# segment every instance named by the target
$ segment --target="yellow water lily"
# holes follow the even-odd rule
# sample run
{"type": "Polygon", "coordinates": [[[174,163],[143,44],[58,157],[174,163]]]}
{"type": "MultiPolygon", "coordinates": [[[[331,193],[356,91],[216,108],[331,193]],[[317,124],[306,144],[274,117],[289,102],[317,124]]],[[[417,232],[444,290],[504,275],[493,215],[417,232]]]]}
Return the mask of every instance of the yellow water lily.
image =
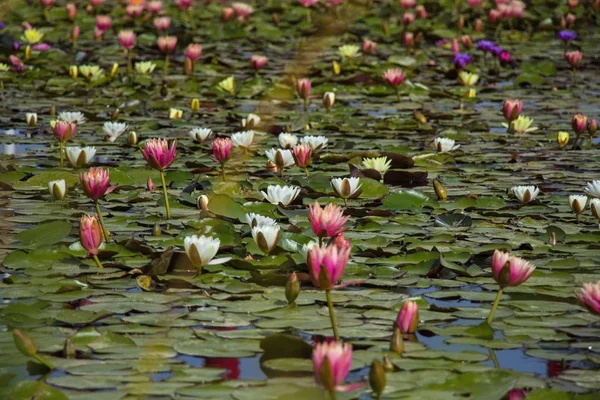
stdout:
{"type": "Polygon", "coordinates": [[[235,93],[235,77],[231,76],[218,83],[218,87],[222,90],[232,95],[236,94],[235,93]]]}
{"type": "Polygon", "coordinates": [[[391,160],[384,156],[385,157],[367,158],[363,159],[362,163],[363,167],[369,169],[373,169],[377,171],[383,176],[391,166],[391,160]]]}
{"type": "Polygon", "coordinates": [[[2,63],[0,63],[0,72],[5,72],[9,71],[10,68],[9,65],[2,63]]]}
{"type": "Polygon", "coordinates": [[[353,58],[357,56],[360,49],[358,45],[344,45],[339,47],[338,46],[338,51],[341,57],[346,58],[353,58]]]}
{"type": "Polygon", "coordinates": [[[44,35],[44,34],[40,32],[36,29],[32,28],[33,29],[29,29],[25,30],[21,38],[24,42],[25,41],[30,44],[34,44],[39,43],[42,39],[44,35]]]}
{"type": "Polygon", "coordinates": [[[533,119],[525,116],[521,114],[518,118],[510,123],[509,130],[512,133],[516,133],[520,134],[525,133],[532,132],[538,129],[537,127],[531,127],[532,123],[533,123],[533,119]]]}
{"type": "Polygon", "coordinates": [[[459,72],[458,76],[460,83],[464,86],[474,86],[477,82],[479,78],[479,75],[465,71],[464,70],[460,72],[459,72]]]}
{"type": "Polygon", "coordinates": [[[569,141],[570,136],[568,132],[567,132],[562,131],[558,133],[557,140],[558,144],[561,149],[567,145],[569,141]]]}
{"type": "Polygon", "coordinates": [[[150,61],[146,61],[142,62],[139,62],[135,64],[135,66],[136,72],[142,75],[146,75],[151,74],[154,70],[156,66],[156,64],[150,61]]]}
{"type": "Polygon", "coordinates": [[[83,66],[79,66],[79,73],[84,77],[90,81],[93,81],[101,78],[104,77],[105,72],[104,71],[100,66],[96,65],[81,65],[83,66]]]}
{"type": "Polygon", "coordinates": [[[183,115],[183,110],[178,109],[174,108],[170,108],[169,111],[169,118],[172,119],[181,119],[183,115]]]}

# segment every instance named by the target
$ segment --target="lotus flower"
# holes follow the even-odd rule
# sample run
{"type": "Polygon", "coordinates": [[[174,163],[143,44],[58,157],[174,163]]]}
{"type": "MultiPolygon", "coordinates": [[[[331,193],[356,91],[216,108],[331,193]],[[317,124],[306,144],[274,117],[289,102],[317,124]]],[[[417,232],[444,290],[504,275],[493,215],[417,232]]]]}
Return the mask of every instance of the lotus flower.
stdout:
{"type": "Polygon", "coordinates": [[[367,158],[363,159],[362,163],[363,167],[369,169],[373,169],[377,171],[382,175],[383,175],[388,171],[391,166],[391,160],[384,156],[384,157],[371,158],[367,158]]]}
{"type": "Polygon", "coordinates": [[[278,223],[275,219],[258,214],[254,213],[249,213],[245,215],[246,221],[250,227],[261,226],[266,226],[275,225],[278,223]]]}
{"type": "Polygon", "coordinates": [[[247,150],[252,146],[255,134],[251,129],[247,131],[239,132],[232,134],[231,139],[234,147],[237,147],[242,149],[247,150]]]}
{"type": "Polygon", "coordinates": [[[323,136],[316,136],[308,135],[301,138],[300,141],[301,144],[307,144],[312,148],[313,152],[322,149],[326,147],[328,143],[328,141],[327,137],[323,136]]]}
{"type": "Polygon", "coordinates": [[[68,123],[73,123],[79,125],[81,125],[86,122],[86,119],[83,113],[76,111],[78,112],[60,112],[57,119],[61,121],[64,121],[68,123]]]}
{"type": "Polygon", "coordinates": [[[105,138],[110,142],[113,142],[119,137],[127,130],[128,126],[126,123],[122,123],[109,121],[104,123],[103,128],[103,133],[105,134],[105,138]]]}

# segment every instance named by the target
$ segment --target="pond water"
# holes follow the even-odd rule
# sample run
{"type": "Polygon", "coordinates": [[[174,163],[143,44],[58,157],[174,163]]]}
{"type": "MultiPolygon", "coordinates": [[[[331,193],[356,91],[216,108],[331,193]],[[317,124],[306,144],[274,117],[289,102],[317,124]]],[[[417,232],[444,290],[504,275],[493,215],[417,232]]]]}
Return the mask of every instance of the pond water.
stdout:
{"type": "Polygon", "coordinates": [[[0,219],[0,349],[0,398],[95,399],[330,399],[313,377],[312,348],[334,339],[326,293],[315,286],[301,245],[318,240],[308,219],[311,204],[337,204],[348,218],[343,234],[352,248],[340,285],[330,292],[340,338],[353,346],[352,363],[343,384],[365,384],[334,398],[377,399],[368,381],[373,360],[382,361],[387,369],[383,399],[596,399],[600,390],[600,319],[576,299],[584,283],[600,281],[599,220],[588,203],[577,216],[569,203],[569,195],[600,197],[600,190],[585,185],[600,178],[599,140],[589,128],[577,139],[574,114],[585,114],[590,125],[600,109],[597,2],[547,1],[396,1],[362,0],[282,1],[144,1],[20,2],[9,0],[0,7],[0,219]],[[491,324],[485,323],[499,291],[491,270],[494,250],[507,251],[532,263],[537,269],[523,282],[503,289],[491,324]],[[267,164],[266,150],[284,146],[285,132],[288,140],[310,143],[312,159],[305,172],[293,158],[285,167],[267,164]],[[108,232],[95,260],[80,242],[81,217],[101,212],[108,232]],[[404,334],[404,352],[389,350],[396,317],[408,300],[418,304],[418,328],[404,334]],[[139,151],[154,137],[177,141],[175,160],[159,172],[139,151]],[[214,257],[228,259],[200,267],[185,250],[185,237],[200,235],[219,240],[214,257]],[[95,205],[79,179],[91,166],[109,170],[110,186],[95,205]],[[246,213],[272,218],[281,229],[273,246],[254,237],[246,213]],[[360,190],[344,202],[330,184],[333,177],[359,177],[360,190]],[[270,203],[261,192],[271,185],[298,187],[294,200],[270,203]],[[574,75],[558,32],[567,28],[577,33],[566,49],[583,53],[574,75]],[[56,121],[76,118],[76,133],[64,141],[68,152],[62,154],[56,121]],[[508,130],[503,110],[507,99],[522,99],[521,117],[508,130]],[[235,138],[235,146],[223,164],[213,149],[215,138],[235,138]],[[541,193],[522,205],[512,187],[535,184],[541,193]],[[285,287],[294,272],[301,288],[295,304],[288,304],[285,287]],[[73,146],[94,146],[94,157],[66,157],[73,146]],[[452,39],[473,62],[455,66],[452,39]],[[189,136],[195,128],[210,128],[213,134],[203,142],[189,136]],[[493,40],[498,57],[482,54],[480,40],[493,40]],[[364,159],[386,156],[392,162],[387,171],[364,159]],[[66,184],[64,199],[47,186],[58,179],[66,184]],[[127,51],[126,29],[135,32],[135,44],[127,51]],[[189,44],[201,44],[202,52],[194,62],[188,56],[198,49],[189,44]],[[558,145],[559,131],[571,134],[566,144],[558,145]],[[336,93],[333,106],[325,108],[327,92],[336,93]],[[164,50],[174,36],[178,40],[167,56],[164,50]],[[454,140],[439,146],[439,137],[454,140]],[[299,82],[310,80],[308,92],[299,82]]]}

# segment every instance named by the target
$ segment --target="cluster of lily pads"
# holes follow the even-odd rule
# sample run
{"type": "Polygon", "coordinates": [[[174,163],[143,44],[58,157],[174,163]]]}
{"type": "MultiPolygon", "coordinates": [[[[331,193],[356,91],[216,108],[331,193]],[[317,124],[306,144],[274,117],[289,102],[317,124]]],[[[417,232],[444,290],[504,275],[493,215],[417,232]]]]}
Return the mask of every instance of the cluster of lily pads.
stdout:
{"type": "MultiPolygon", "coordinates": [[[[17,241],[50,246],[52,254],[47,275],[62,274],[62,254],[80,257],[68,277],[87,276],[88,283],[63,283],[52,295],[105,287],[105,280],[122,278],[124,291],[135,276],[135,289],[157,296],[176,295],[201,321],[222,299],[232,306],[274,286],[286,298],[246,311],[264,313],[251,321],[259,327],[267,312],[279,308],[295,327],[295,315],[308,312],[320,329],[315,337],[306,337],[311,328],[271,332],[267,321],[260,332],[230,331],[228,340],[240,340],[239,354],[254,355],[257,336],[274,370],[285,371],[285,359],[293,359],[315,382],[301,385],[299,398],[361,396],[404,398],[398,376],[442,365],[410,366],[411,352],[417,350],[421,359],[438,356],[418,347],[419,326],[428,335],[456,330],[491,348],[503,348],[498,321],[510,314],[498,311],[506,289],[519,287],[532,278],[546,279],[528,259],[540,257],[528,243],[510,248],[496,240],[480,247],[490,270],[471,272],[457,264],[469,261],[458,252],[454,235],[443,232],[420,241],[419,230],[408,222],[412,217],[428,224],[418,210],[435,209],[435,227],[470,228],[473,220],[465,214],[439,212],[482,208],[497,218],[507,212],[494,205],[503,202],[501,185],[489,184],[490,206],[470,191],[461,205],[447,191],[463,191],[462,178],[444,179],[444,164],[470,155],[470,138],[448,129],[432,129],[431,112],[413,105],[434,98],[433,88],[416,80],[440,64],[456,86],[442,93],[458,117],[469,118],[477,114],[478,98],[496,89],[492,77],[519,67],[518,53],[507,50],[502,34],[514,35],[529,28],[530,13],[527,2],[514,0],[441,2],[345,0],[316,0],[245,2],[130,0],[117,2],[94,0],[81,4],[42,0],[14,12],[3,29],[15,37],[0,70],[3,87],[33,92],[26,79],[48,80],[44,87],[66,96],[77,93],[68,105],[46,105],[23,111],[14,126],[26,132],[25,138],[40,138],[48,151],[38,167],[53,170],[40,183],[50,191],[37,197],[75,220],[80,242],[64,245],[71,231],[70,220],[64,236],[44,226],[17,228],[17,241]],[[357,22],[361,41],[332,46],[326,58],[313,55],[321,40],[302,42],[303,53],[280,81],[271,76],[281,61],[265,55],[271,46],[284,46],[275,33],[261,51],[243,55],[246,68],[207,56],[221,41],[299,27],[302,36],[317,28],[334,32],[357,22]],[[351,294],[381,286],[418,288],[396,264],[449,289],[484,275],[487,290],[498,287],[490,309],[476,311],[480,324],[431,326],[427,322],[448,320],[444,313],[468,311],[428,304],[416,295],[398,298],[392,290],[374,293],[374,299],[341,307],[351,294]],[[362,106],[349,91],[361,81],[379,86],[371,92],[395,112],[411,110],[412,118],[406,126],[370,113],[364,127],[346,123],[362,106]],[[119,108],[89,112],[86,97],[148,97],[156,109],[135,120],[126,100],[119,108]],[[429,147],[410,158],[396,131],[406,127],[429,147]],[[368,337],[352,331],[360,308],[377,319],[368,337]],[[404,171],[416,165],[440,174],[430,182],[437,201],[411,188],[428,185],[427,171],[404,171]],[[129,269],[118,249],[153,257],[129,269]],[[51,56],[58,51],[73,53],[68,62],[62,62],[57,82],[51,56]],[[174,264],[183,266],[185,278],[161,279],[174,264]],[[199,41],[204,24],[214,26],[215,42],[199,41]],[[380,144],[370,130],[391,130],[391,142],[380,144]],[[398,38],[404,53],[380,61],[398,38]],[[430,35],[428,29],[435,18],[452,23],[430,35]],[[399,234],[416,235],[396,247],[387,248],[399,234]],[[390,223],[384,237],[362,237],[390,223]],[[142,222],[122,229],[122,218],[142,222]],[[128,206],[124,210],[110,203],[114,197],[128,206]],[[474,50],[480,50],[481,67],[476,67],[474,50]],[[160,179],[161,196],[155,196],[155,179],[160,179]],[[346,132],[327,135],[343,124],[346,132]],[[140,190],[139,173],[143,171],[145,187],[140,190]],[[90,57],[90,48],[107,57],[90,57]],[[306,307],[319,302],[327,309],[306,307]],[[194,90],[177,96],[187,85],[194,90]],[[371,392],[362,390],[367,377],[371,392]],[[274,89],[266,96],[267,80],[274,89]],[[270,108],[282,107],[281,116],[270,108]],[[260,94],[264,104],[253,102],[260,94]],[[439,57],[426,55],[431,48],[439,57]]],[[[169,315],[169,309],[136,304],[137,309],[104,314],[97,307],[90,318],[62,317],[72,333],[60,350],[54,342],[39,351],[36,342],[38,323],[13,317],[16,302],[2,312],[19,353],[48,369],[35,384],[25,383],[9,393],[15,398],[67,398],[52,386],[52,371],[63,368],[76,376],[77,358],[92,359],[89,349],[100,352],[115,345],[128,347],[118,328],[100,343],[93,323],[120,313],[134,321],[146,311],[169,315]]],[[[595,24],[598,1],[583,5],[570,0],[559,8],[563,57],[573,72],[575,90],[582,51],[567,51],[576,39],[576,20],[595,24]]],[[[575,140],[564,130],[553,133],[551,151],[560,154],[594,150],[597,121],[579,112],[570,119],[575,140]]],[[[494,113],[503,116],[509,140],[525,140],[549,129],[523,114],[524,100],[504,97],[494,113]]],[[[569,195],[568,204],[578,224],[589,202],[592,215],[600,222],[600,180],[591,180],[580,195],[569,195]]],[[[493,398],[541,398],[545,393],[537,381],[503,377],[493,398]]],[[[575,293],[564,295],[565,303],[578,303],[595,316],[600,315],[600,280],[591,273],[575,293]]],[[[546,205],[544,188],[527,184],[507,189],[524,208],[555,207],[554,197],[546,205]]],[[[183,338],[180,354],[202,354],[203,342],[218,340],[202,326],[193,333],[177,331],[171,339],[183,338]]],[[[22,174],[18,158],[7,161],[0,182],[12,190],[38,173],[33,168],[22,174]]],[[[5,258],[3,271],[15,271],[36,264],[34,248],[28,254],[17,248],[5,258]]],[[[222,376],[193,376],[188,370],[177,384],[178,395],[197,396],[186,383],[218,382],[222,376]]],[[[549,227],[543,245],[559,254],[565,231],[549,227]]],[[[420,397],[436,392],[439,399],[459,393],[452,380],[443,390],[435,378],[420,397]]],[[[143,320],[131,333],[160,328],[162,321],[143,320]]],[[[25,274],[5,273],[3,286],[22,284],[25,274]]],[[[174,393],[157,383],[143,394],[160,396],[174,393]]],[[[76,296],[63,307],[74,310],[91,305],[76,296]]],[[[206,358],[226,357],[228,349],[225,345],[206,358]]],[[[454,372],[478,374],[481,370],[468,367],[454,372]]],[[[222,328],[239,327],[224,316],[222,328]]],[[[23,302],[27,316],[38,306],[23,302]]],[[[543,333],[532,330],[522,334],[543,338],[543,333]]],[[[529,215],[523,223],[539,226],[529,215]]],[[[444,362],[462,358],[446,354],[444,362]]],[[[463,392],[475,395],[477,386],[463,392]]],[[[192,327],[187,319],[178,327],[192,327]]],[[[484,293],[477,300],[492,300],[484,293]]]]}

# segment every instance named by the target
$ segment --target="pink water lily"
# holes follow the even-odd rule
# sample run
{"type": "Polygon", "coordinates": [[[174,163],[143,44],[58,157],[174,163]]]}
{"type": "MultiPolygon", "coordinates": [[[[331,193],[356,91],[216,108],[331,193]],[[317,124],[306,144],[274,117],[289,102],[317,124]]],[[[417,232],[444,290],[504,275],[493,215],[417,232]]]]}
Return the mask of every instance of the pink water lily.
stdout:
{"type": "Polygon", "coordinates": [[[173,141],[170,148],[167,139],[161,138],[156,138],[145,142],[145,146],[141,150],[143,156],[151,168],[162,171],[169,167],[172,164],[176,157],[176,148],[177,140],[173,141]]]}
{"type": "Polygon", "coordinates": [[[403,305],[397,316],[396,323],[400,330],[404,334],[409,334],[415,332],[419,322],[418,304],[413,301],[406,301],[403,305]]]}
{"type": "Polygon", "coordinates": [[[342,226],[349,220],[349,216],[344,216],[342,208],[334,204],[330,204],[322,208],[317,201],[310,206],[309,207],[309,219],[313,232],[320,237],[333,237],[339,234],[346,229],[342,226]]]}
{"type": "Polygon", "coordinates": [[[335,285],[342,277],[345,269],[349,260],[351,249],[349,246],[339,246],[335,243],[329,245],[313,246],[310,250],[308,256],[309,275],[314,286],[324,290],[329,290],[333,289],[335,285]]]}
{"type": "Polygon", "coordinates": [[[587,308],[591,312],[596,315],[600,315],[600,280],[594,284],[592,283],[584,283],[581,291],[577,294],[577,298],[581,304],[587,308]]]}
{"type": "Polygon", "coordinates": [[[493,276],[496,281],[502,288],[510,286],[517,286],[526,281],[535,269],[534,265],[519,257],[513,256],[507,253],[497,250],[493,253],[492,264],[492,270],[493,276]]]}
{"type": "Polygon", "coordinates": [[[312,359],[315,381],[327,391],[331,393],[338,391],[344,392],[354,390],[362,386],[362,383],[353,384],[344,386],[343,383],[346,379],[350,371],[352,360],[352,346],[349,344],[344,344],[339,341],[332,341],[330,342],[318,343],[314,346],[312,359]]]}
{"type": "Polygon", "coordinates": [[[82,172],[80,175],[80,183],[85,194],[92,200],[97,200],[105,195],[110,185],[109,170],[107,169],[91,167],[87,172],[82,172]]]}

